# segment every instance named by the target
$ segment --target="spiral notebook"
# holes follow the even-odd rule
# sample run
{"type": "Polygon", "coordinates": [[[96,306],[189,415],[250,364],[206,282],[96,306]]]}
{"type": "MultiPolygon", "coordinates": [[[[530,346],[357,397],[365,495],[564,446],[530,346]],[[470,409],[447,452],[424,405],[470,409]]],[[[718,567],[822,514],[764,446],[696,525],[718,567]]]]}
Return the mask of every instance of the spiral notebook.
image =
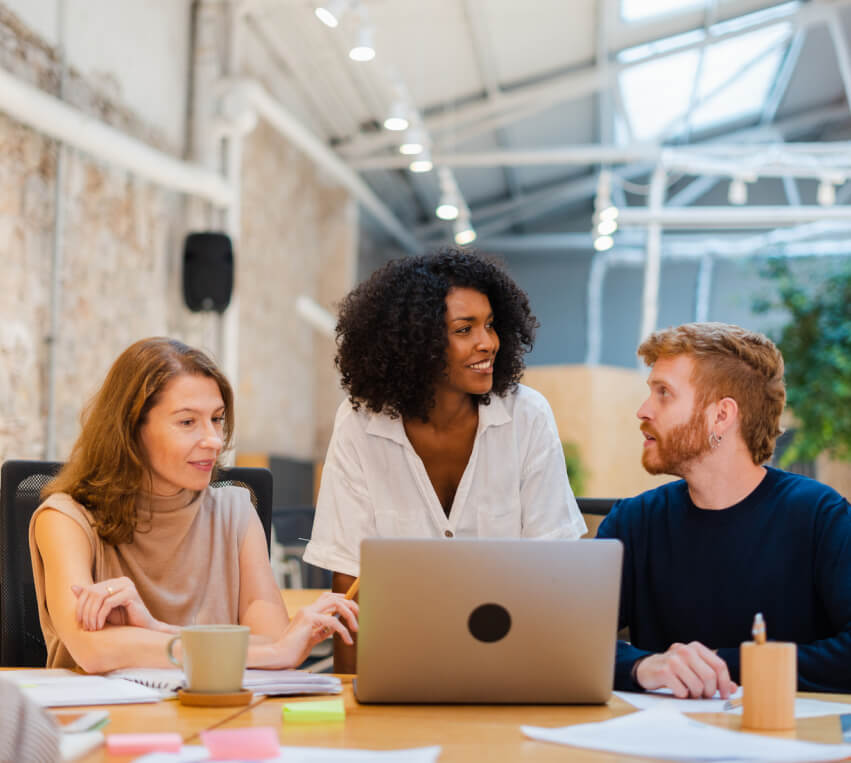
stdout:
{"type": "MultiPolygon", "coordinates": [[[[243,687],[254,692],[271,695],[320,694],[338,694],[342,689],[340,679],[326,674],[316,674],[298,670],[270,670],[248,669],[244,673],[243,687]]],[[[123,679],[163,692],[175,692],[185,686],[185,675],[178,669],[132,668],[113,671],[105,675],[109,678],[123,679]]]]}

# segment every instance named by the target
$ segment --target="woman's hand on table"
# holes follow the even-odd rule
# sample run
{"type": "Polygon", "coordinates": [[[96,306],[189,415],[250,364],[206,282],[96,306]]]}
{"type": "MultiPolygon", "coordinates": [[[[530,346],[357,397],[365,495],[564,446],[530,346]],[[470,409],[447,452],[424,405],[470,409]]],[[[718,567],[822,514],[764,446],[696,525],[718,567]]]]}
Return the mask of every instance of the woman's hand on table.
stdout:
{"type": "Polygon", "coordinates": [[[77,622],[84,631],[102,630],[106,624],[138,627],[163,632],[177,632],[177,629],[156,620],[150,613],[140,596],[132,580],[127,577],[118,577],[86,585],[71,585],[72,591],[77,598],[76,609],[77,622]]]}
{"type": "Polygon", "coordinates": [[[285,663],[296,668],[308,657],[313,647],[335,633],[339,634],[345,643],[352,644],[353,640],[349,630],[358,631],[357,615],[359,610],[357,603],[348,599],[342,594],[325,592],[315,602],[299,610],[294,614],[278,644],[285,654],[285,663]]]}

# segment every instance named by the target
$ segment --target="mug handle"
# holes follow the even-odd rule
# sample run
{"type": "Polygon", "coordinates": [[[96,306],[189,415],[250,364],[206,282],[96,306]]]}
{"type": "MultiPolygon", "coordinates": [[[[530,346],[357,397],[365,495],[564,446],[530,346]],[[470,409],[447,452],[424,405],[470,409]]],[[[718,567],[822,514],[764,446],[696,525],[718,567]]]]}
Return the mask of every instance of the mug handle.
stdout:
{"type": "Polygon", "coordinates": [[[173,649],[175,642],[181,639],[181,635],[177,635],[170,639],[166,647],[167,655],[169,661],[179,668],[183,669],[183,664],[176,659],[173,653],[173,649]]]}

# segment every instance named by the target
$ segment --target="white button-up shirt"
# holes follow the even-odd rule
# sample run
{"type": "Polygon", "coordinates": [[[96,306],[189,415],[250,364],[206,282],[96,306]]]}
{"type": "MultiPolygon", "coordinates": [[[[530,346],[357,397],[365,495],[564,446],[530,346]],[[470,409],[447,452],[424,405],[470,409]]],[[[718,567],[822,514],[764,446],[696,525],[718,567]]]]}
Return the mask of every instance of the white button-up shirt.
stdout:
{"type": "Polygon", "coordinates": [[[406,435],[402,419],[367,411],[364,407],[355,412],[347,399],[338,409],[321,481],[312,535],[303,558],[311,564],[348,575],[358,576],[360,543],[366,537],[449,538],[578,538],[587,529],[569,484],[561,442],[549,404],[541,394],[520,384],[515,392],[503,398],[491,394],[491,404],[478,406],[479,419],[473,449],[447,517],[425,468],[406,435]]]}

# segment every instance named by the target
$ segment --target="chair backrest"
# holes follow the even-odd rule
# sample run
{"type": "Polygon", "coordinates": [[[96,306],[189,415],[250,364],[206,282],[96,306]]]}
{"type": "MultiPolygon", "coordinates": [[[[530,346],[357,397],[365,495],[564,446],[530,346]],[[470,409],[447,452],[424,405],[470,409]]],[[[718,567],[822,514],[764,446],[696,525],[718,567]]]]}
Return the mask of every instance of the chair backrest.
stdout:
{"type": "Polygon", "coordinates": [[[618,499],[614,498],[594,498],[578,497],[577,502],[581,512],[587,514],[605,516],[618,499]]]}
{"type": "Polygon", "coordinates": [[[38,461],[6,461],[0,470],[0,666],[7,667],[14,666],[43,667],[46,662],[46,649],[40,625],[28,543],[28,529],[31,516],[40,503],[40,491],[60,469],[62,463],[38,461]]]}
{"type": "Polygon", "coordinates": [[[619,499],[609,498],[594,498],[578,497],[577,500],[578,505],[585,519],[588,529],[587,535],[582,537],[595,537],[599,526],[613,505],[619,499]]]}
{"type": "MultiPolygon", "coordinates": [[[[31,516],[41,502],[40,495],[43,488],[62,466],[59,462],[11,460],[4,463],[0,472],[0,667],[43,667],[46,662],[46,649],[38,618],[38,611],[28,544],[28,529],[31,516]]],[[[254,506],[261,520],[266,535],[268,551],[271,537],[272,499],[272,475],[268,469],[235,467],[220,469],[211,484],[214,488],[226,485],[237,485],[248,489],[254,506]]]]}

